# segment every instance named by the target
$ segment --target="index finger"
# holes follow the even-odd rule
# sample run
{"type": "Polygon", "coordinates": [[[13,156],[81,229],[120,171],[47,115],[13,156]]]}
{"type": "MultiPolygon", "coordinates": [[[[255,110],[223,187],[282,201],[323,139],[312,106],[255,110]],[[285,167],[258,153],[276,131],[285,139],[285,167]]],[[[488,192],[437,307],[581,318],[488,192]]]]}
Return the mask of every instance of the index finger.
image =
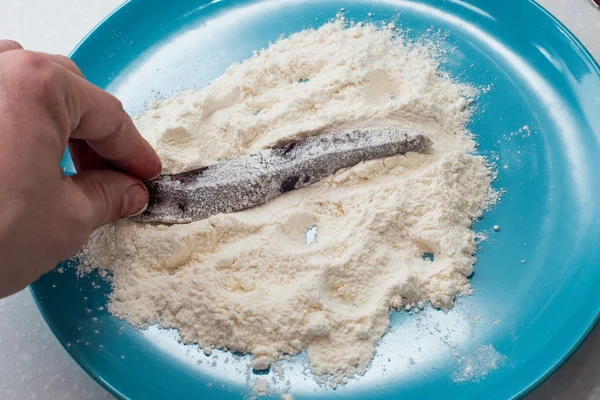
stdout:
{"type": "Polygon", "coordinates": [[[161,161],[152,147],[141,135],[118,99],[78,76],[72,75],[74,81],[74,89],[80,93],[81,107],[79,111],[80,117],[77,125],[71,134],[70,138],[85,140],[88,144],[98,155],[107,160],[116,168],[135,176],[143,180],[148,180],[157,176],[162,170],[161,161]]]}

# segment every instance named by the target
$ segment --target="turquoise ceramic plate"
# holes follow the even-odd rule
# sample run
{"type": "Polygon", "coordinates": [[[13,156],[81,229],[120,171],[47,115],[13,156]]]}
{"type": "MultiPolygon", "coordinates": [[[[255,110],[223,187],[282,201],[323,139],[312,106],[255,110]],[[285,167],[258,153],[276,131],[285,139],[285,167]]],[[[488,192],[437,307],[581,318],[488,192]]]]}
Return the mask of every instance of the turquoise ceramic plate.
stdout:
{"type": "MultiPolygon", "coordinates": [[[[457,78],[476,85],[493,87],[481,100],[470,128],[478,134],[481,154],[498,157],[499,175],[498,186],[507,189],[502,202],[474,226],[477,231],[489,231],[489,240],[481,244],[473,282],[476,295],[458,300],[457,308],[446,314],[429,309],[419,315],[393,314],[393,329],[383,340],[368,374],[335,391],[318,388],[310,377],[302,375],[302,356],[284,363],[285,378],[272,385],[280,392],[287,386],[297,399],[338,398],[350,399],[417,398],[506,399],[523,395],[555,370],[576,348],[598,319],[600,304],[600,153],[600,69],[579,42],[559,22],[532,1],[519,0],[331,1],[275,1],[131,0],[97,27],[72,55],[90,81],[118,95],[132,112],[140,111],[149,98],[169,95],[184,87],[201,88],[233,62],[240,61],[284,34],[323,24],[343,7],[357,21],[396,19],[416,37],[432,27],[448,33],[447,46],[455,48],[443,66],[457,78]],[[490,228],[497,223],[502,228],[497,233],[490,228]]],[[[83,368],[118,397],[137,399],[238,399],[251,393],[246,381],[245,360],[222,353],[205,358],[195,347],[178,345],[175,333],[152,329],[140,333],[114,318],[104,309],[109,286],[97,277],[77,280],[71,268],[64,268],[48,274],[31,286],[34,295],[54,334],[83,368]]]]}

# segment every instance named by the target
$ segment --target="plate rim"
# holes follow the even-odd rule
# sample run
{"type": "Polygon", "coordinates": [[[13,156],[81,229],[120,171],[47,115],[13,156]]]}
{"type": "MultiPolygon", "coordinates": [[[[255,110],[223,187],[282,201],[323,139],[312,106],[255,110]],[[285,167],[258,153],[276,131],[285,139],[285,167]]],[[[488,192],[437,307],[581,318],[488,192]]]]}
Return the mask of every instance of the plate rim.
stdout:
{"type": "MultiPolygon", "coordinates": [[[[88,363],[87,359],[81,357],[58,338],[57,333],[58,329],[45,312],[45,308],[36,289],[37,281],[29,285],[30,292],[37,308],[56,339],[71,358],[97,383],[111,394],[120,400],[132,400],[124,395],[96,372],[95,368],[88,363]]],[[[569,349],[540,375],[512,396],[511,399],[520,399],[533,391],[551,377],[578,350],[594,329],[600,322],[600,308],[586,325],[587,325],[570,344],[569,349]]],[[[600,60],[596,60],[591,53],[574,33],[552,13],[535,0],[524,0],[534,7],[546,17],[549,18],[550,22],[564,34],[581,54],[582,58],[588,61],[600,78],[600,60]]],[[[102,19],[82,38],[68,55],[70,59],[77,53],[84,44],[98,29],[123,8],[137,0],[126,0],[102,19]]]]}

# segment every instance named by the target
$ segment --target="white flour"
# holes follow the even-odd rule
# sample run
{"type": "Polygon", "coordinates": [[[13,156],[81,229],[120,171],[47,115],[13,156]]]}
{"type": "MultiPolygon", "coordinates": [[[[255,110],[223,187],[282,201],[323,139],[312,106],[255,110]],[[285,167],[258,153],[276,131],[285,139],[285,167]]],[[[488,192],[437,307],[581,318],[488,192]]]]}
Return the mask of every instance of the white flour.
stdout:
{"type": "Polygon", "coordinates": [[[183,93],[174,99],[152,103],[149,111],[136,121],[141,130],[157,148],[168,172],[176,172],[261,149],[287,138],[357,127],[402,127],[420,130],[434,141],[433,151],[365,162],[338,173],[306,189],[291,192],[266,205],[235,214],[219,215],[187,225],[161,226],[121,222],[97,231],[83,251],[86,266],[110,269],[114,275],[110,312],[141,328],[153,324],[180,329],[182,341],[254,355],[253,368],[264,369],[275,359],[307,348],[312,370],[319,375],[348,376],[364,372],[374,353],[376,343],[389,328],[390,309],[421,307],[429,301],[437,308],[451,308],[456,294],[469,294],[476,246],[471,224],[492,200],[491,175],[484,158],[469,154],[476,146],[465,126],[475,91],[440,74],[429,47],[406,44],[389,29],[379,30],[371,26],[355,26],[345,29],[338,23],[330,23],[317,30],[304,31],[281,40],[242,63],[233,66],[202,91],[183,93]],[[434,262],[421,257],[424,253],[433,253],[434,262]],[[313,240],[305,244],[308,229],[313,240]]]}
{"type": "Polygon", "coordinates": [[[471,382],[478,382],[503,365],[506,361],[506,357],[497,352],[495,348],[491,345],[486,346],[478,346],[471,354],[458,358],[459,369],[452,374],[453,381],[458,383],[471,382]]]}

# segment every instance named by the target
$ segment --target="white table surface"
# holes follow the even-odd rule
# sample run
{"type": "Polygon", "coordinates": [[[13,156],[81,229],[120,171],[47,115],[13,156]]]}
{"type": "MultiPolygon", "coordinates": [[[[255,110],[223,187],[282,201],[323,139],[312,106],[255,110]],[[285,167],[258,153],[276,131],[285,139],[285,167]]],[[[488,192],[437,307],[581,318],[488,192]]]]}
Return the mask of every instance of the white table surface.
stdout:
{"type": "MultiPolygon", "coordinates": [[[[61,347],[43,320],[33,301],[29,291],[25,290],[11,297],[0,300],[0,399],[103,399],[112,397],[80,368],[61,347]]],[[[0,0],[0,38],[8,38],[16,40],[29,49],[55,53],[67,54],[100,20],[120,4],[122,0],[0,0]]],[[[561,399],[575,399],[600,400],[600,324],[573,357],[553,376],[529,396],[529,400],[561,399]]],[[[541,4],[551,11],[573,31],[596,58],[600,60],[600,10],[596,10],[589,0],[538,0],[541,4]]]]}

